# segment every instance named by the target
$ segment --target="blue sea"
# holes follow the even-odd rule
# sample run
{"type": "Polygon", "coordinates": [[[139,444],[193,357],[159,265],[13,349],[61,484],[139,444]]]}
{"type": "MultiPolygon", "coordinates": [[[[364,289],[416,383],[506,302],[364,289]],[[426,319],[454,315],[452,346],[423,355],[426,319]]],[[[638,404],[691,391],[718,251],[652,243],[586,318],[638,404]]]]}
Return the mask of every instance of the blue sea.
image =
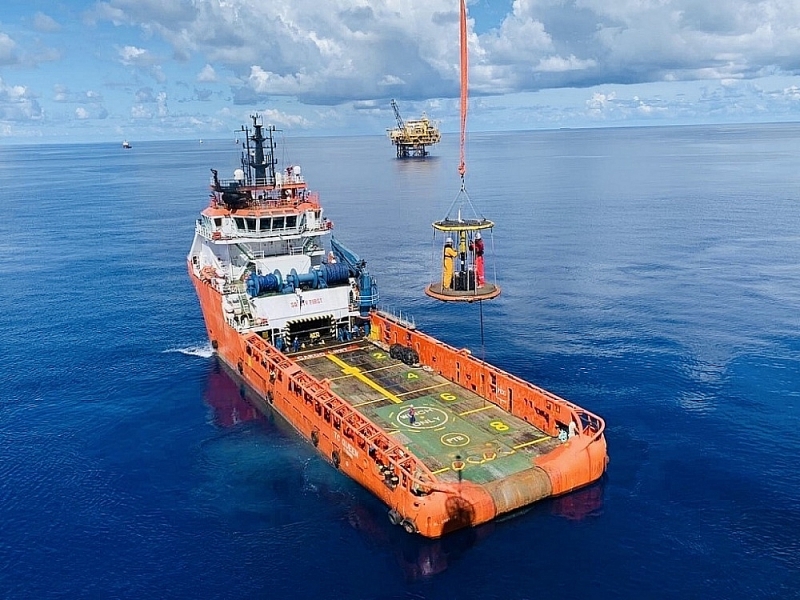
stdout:
{"type": "Polygon", "coordinates": [[[414,319],[420,328],[603,416],[611,463],[601,482],[561,498],[545,501],[509,518],[434,541],[411,536],[390,524],[379,501],[335,470],[276,418],[258,416],[213,356],[185,264],[197,214],[207,203],[211,167],[227,178],[239,162],[235,139],[117,144],[13,146],[0,147],[0,351],[0,598],[527,599],[800,599],[800,124],[778,125],[611,129],[472,134],[468,137],[466,190],[475,208],[496,224],[487,246],[487,272],[504,290],[495,301],[463,306],[439,304],[422,293],[437,271],[431,222],[444,217],[459,190],[457,135],[447,135],[426,160],[399,160],[386,137],[315,138],[284,136],[278,156],[282,164],[300,164],[311,188],[319,191],[337,238],[365,259],[380,288],[383,306],[414,319]]]}

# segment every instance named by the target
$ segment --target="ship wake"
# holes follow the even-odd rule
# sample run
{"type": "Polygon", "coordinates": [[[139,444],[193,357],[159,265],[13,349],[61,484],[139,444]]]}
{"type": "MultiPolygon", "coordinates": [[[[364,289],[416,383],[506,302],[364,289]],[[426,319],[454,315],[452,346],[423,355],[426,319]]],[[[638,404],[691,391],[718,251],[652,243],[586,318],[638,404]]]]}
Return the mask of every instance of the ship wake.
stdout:
{"type": "Polygon", "coordinates": [[[176,353],[203,358],[209,358],[214,355],[214,351],[210,344],[200,346],[198,345],[189,346],[181,348],[176,348],[164,350],[163,353],[176,353]]]}

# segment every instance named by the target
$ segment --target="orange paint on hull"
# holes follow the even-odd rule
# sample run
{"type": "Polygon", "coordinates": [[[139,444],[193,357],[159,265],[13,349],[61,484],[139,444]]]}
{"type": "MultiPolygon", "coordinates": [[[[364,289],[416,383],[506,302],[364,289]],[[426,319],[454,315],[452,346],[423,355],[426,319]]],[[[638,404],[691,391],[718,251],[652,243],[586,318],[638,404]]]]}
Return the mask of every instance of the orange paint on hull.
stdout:
{"type": "Polygon", "coordinates": [[[423,462],[355,408],[332,392],[328,380],[318,380],[303,370],[300,364],[253,333],[240,333],[224,322],[220,293],[212,284],[199,278],[188,263],[189,273],[197,292],[211,343],[221,360],[246,383],[257,396],[262,409],[268,406],[279,413],[298,433],[311,442],[328,461],[377,496],[391,509],[390,517],[407,530],[433,539],[463,527],[474,526],[547,496],[562,494],[597,480],[605,470],[607,458],[602,419],[546,391],[471,356],[468,351],[453,348],[382,313],[371,313],[372,339],[384,345],[401,344],[418,351],[420,362],[450,381],[475,392],[498,407],[530,423],[549,435],[558,435],[560,425],[575,422],[577,435],[539,459],[510,486],[498,481],[483,485],[464,480],[457,483],[440,481],[423,462]]]}

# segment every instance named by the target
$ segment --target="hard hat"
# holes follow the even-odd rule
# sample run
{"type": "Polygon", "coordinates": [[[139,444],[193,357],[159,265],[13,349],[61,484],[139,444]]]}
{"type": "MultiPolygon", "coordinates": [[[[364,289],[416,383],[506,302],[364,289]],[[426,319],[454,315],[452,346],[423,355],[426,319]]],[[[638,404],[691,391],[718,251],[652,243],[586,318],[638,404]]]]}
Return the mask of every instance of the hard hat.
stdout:
{"type": "Polygon", "coordinates": [[[476,234],[475,239],[481,239],[481,233],[479,232],[477,233],[476,234]]]}
{"type": "Polygon", "coordinates": [[[453,245],[453,239],[448,237],[446,240],[446,245],[453,245]]]}

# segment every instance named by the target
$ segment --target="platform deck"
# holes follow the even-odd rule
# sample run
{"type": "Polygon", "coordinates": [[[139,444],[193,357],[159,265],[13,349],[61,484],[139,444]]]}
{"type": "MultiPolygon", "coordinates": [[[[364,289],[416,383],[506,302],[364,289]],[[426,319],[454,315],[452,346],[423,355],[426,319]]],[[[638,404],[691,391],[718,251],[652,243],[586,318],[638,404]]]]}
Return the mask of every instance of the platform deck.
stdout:
{"type": "Polygon", "coordinates": [[[366,339],[316,348],[292,355],[302,368],[317,378],[329,380],[333,391],[415,454],[442,481],[456,481],[460,478],[482,484],[498,480],[532,467],[534,457],[550,452],[560,444],[559,440],[544,433],[528,423],[508,413],[470,390],[449,381],[427,368],[408,366],[366,339]],[[413,405],[415,414],[414,423],[410,418],[410,409],[413,405]]]}

